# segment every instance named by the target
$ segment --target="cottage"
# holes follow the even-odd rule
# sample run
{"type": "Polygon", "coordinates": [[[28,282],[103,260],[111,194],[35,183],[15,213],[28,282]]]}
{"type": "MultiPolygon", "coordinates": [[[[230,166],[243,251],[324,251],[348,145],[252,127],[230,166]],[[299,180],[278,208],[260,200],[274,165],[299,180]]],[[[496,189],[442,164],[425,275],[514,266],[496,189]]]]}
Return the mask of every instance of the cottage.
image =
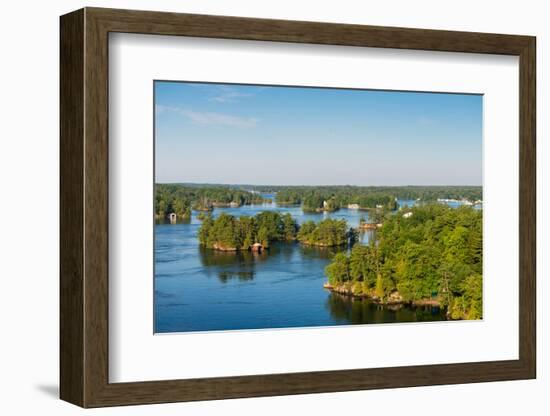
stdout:
{"type": "Polygon", "coordinates": [[[251,250],[254,252],[261,252],[263,249],[263,245],[260,243],[255,243],[251,246],[251,250]]]}
{"type": "Polygon", "coordinates": [[[175,224],[177,219],[177,217],[176,213],[170,213],[168,217],[169,217],[170,223],[175,224]]]}

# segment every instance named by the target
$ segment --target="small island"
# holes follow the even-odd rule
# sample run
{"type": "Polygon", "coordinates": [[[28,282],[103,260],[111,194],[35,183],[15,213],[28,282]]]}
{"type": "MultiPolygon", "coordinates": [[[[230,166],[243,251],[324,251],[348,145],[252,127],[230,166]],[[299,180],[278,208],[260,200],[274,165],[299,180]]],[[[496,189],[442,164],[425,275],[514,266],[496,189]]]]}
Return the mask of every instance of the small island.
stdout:
{"type": "Polygon", "coordinates": [[[290,214],[282,214],[272,211],[264,211],[253,217],[247,216],[236,217],[225,213],[220,214],[215,220],[211,215],[204,218],[198,233],[199,243],[204,247],[222,251],[235,251],[244,250],[261,251],[269,248],[271,243],[275,241],[294,241],[299,227],[290,214]]]}
{"type": "Polygon", "coordinates": [[[264,211],[253,217],[247,216],[236,217],[225,213],[220,214],[215,220],[212,216],[204,216],[198,235],[200,244],[207,248],[223,251],[238,251],[242,250],[261,251],[269,248],[271,243],[276,241],[289,242],[297,241],[303,244],[321,247],[332,247],[353,244],[356,239],[356,231],[348,226],[346,221],[328,218],[317,223],[313,221],[307,221],[300,227],[290,214],[282,214],[271,211],[264,211]]]}

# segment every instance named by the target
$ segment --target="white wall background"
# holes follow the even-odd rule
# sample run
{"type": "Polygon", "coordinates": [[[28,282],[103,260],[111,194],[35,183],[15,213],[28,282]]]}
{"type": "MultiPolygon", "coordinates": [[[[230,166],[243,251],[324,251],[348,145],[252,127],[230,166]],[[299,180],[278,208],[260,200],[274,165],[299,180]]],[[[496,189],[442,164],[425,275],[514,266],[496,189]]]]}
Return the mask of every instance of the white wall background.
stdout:
{"type": "Polygon", "coordinates": [[[428,413],[450,415],[479,414],[521,414],[549,408],[550,364],[544,354],[550,332],[542,330],[549,313],[542,300],[550,298],[550,285],[545,284],[544,244],[550,236],[550,227],[542,216],[550,202],[543,188],[550,171],[542,165],[550,163],[550,146],[545,143],[545,102],[550,101],[550,79],[546,75],[550,69],[546,62],[550,54],[550,29],[545,1],[462,0],[453,2],[396,0],[389,2],[358,1],[234,0],[224,2],[212,0],[160,0],[82,1],[54,0],[47,2],[22,1],[3,3],[0,21],[2,60],[0,64],[0,176],[2,195],[0,207],[0,310],[2,333],[0,348],[0,412],[9,415],[33,413],[63,415],[80,414],[82,410],[57,399],[58,391],[58,123],[59,51],[58,16],[84,6],[96,6],[287,19],[537,35],[538,45],[538,215],[538,301],[539,359],[538,380],[344,393],[295,396],[91,410],[87,414],[118,415],[211,415],[215,414],[270,415],[310,413],[325,415],[351,411],[419,415],[428,413]]]}

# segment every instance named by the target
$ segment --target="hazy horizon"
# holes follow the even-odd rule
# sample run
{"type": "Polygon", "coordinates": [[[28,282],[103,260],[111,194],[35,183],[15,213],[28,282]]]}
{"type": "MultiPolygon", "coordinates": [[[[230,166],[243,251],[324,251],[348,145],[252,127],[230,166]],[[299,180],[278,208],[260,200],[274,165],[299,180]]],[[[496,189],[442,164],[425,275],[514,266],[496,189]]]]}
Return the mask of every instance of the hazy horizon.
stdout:
{"type": "Polygon", "coordinates": [[[195,183],[229,185],[314,186],[482,186],[482,95],[295,87],[263,86],[155,81],[155,183],[195,183]]]}
{"type": "Polygon", "coordinates": [[[155,184],[164,185],[176,184],[181,185],[199,185],[234,186],[244,186],[248,185],[253,186],[274,186],[281,187],[285,186],[292,187],[482,187],[482,184],[437,184],[438,185],[430,184],[403,184],[389,185],[371,184],[365,185],[345,184],[341,183],[337,184],[302,184],[292,185],[285,183],[234,183],[212,182],[190,182],[184,181],[162,182],[155,181],[155,184]]]}

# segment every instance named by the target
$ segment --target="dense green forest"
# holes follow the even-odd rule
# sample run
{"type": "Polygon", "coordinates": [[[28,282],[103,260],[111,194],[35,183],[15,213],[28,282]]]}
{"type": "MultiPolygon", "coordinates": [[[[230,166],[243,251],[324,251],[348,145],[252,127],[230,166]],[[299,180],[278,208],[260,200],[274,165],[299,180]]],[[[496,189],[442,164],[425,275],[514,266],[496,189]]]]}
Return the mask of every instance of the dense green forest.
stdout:
{"type": "Polygon", "coordinates": [[[447,308],[449,317],[453,319],[479,319],[482,315],[482,211],[467,207],[453,208],[439,204],[430,204],[403,210],[394,215],[387,215],[382,226],[377,232],[375,241],[368,245],[355,245],[349,254],[337,253],[325,270],[333,290],[356,296],[366,296],[384,303],[399,302],[423,303],[428,300],[447,308]]]}
{"type": "Polygon", "coordinates": [[[255,203],[261,203],[265,200],[258,194],[228,186],[205,186],[201,187],[176,184],[155,184],[155,215],[159,218],[164,218],[171,213],[175,213],[180,218],[190,218],[192,209],[207,211],[211,210],[217,206],[240,206],[255,203]]]}
{"type": "Polygon", "coordinates": [[[298,232],[297,237],[298,241],[308,245],[324,246],[329,247],[340,246],[354,243],[357,238],[357,232],[351,228],[348,228],[346,220],[342,219],[339,220],[328,218],[317,223],[313,221],[308,221],[302,224],[298,232]]]}
{"type": "Polygon", "coordinates": [[[210,215],[203,219],[198,235],[200,244],[206,247],[225,251],[248,250],[252,248],[254,244],[259,243],[262,248],[268,248],[273,241],[292,241],[297,240],[303,244],[327,247],[340,246],[354,243],[357,237],[356,231],[348,227],[346,220],[338,220],[329,218],[316,223],[312,221],[307,221],[300,227],[290,214],[282,214],[272,211],[264,211],[253,217],[246,216],[236,217],[225,213],[221,214],[215,219],[210,215]]]}
{"type": "Polygon", "coordinates": [[[291,241],[295,239],[299,228],[296,222],[290,214],[281,215],[280,213],[272,211],[264,211],[253,217],[247,216],[236,217],[225,213],[220,214],[215,220],[210,215],[203,220],[198,235],[200,244],[208,248],[228,251],[245,250],[251,249],[255,243],[261,244],[262,248],[268,248],[271,242],[278,241],[291,241]]]}

